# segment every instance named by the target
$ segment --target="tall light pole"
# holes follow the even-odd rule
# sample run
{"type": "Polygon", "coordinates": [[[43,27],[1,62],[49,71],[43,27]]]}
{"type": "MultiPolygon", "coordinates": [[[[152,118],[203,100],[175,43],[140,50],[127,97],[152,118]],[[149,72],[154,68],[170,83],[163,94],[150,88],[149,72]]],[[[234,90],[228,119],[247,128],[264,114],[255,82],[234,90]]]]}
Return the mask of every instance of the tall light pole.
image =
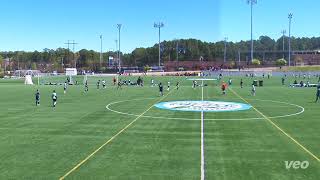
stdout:
{"type": "Polygon", "coordinates": [[[103,37],[104,36],[100,35],[101,46],[100,53],[100,69],[102,66],[103,54],[102,53],[103,49],[102,51],[103,47],[103,37]]]}
{"type": "Polygon", "coordinates": [[[284,58],[285,44],[285,38],[286,30],[282,30],[284,31],[281,31],[282,35],[283,45],[283,60],[284,58]]]}
{"type": "Polygon", "coordinates": [[[119,38],[118,39],[119,47],[118,51],[119,55],[118,53],[119,58],[118,56],[119,66],[119,73],[121,73],[121,30],[122,24],[117,24],[119,38]]]}
{"type": "Polygon", "coordinates": [[[247,2],[251,7],[251,63],[253,60],[253,5],[257,4],[257,0],[248,0],[247,2]]]}
{"type": "Polygon", "coordinates": [[[159,69],[161,66],[161,46],[160,48],[161,44],[160,45],[161,37],[161,28],[165,27],[163,26],[165,25],[161,22],[157,23],[154,23],[154,28],[158,28],[159,32],[159,69]]]}
{"type": "Polygon", "coordinates": [[[293,15],[292,13],[289,13],[288,17],[289,19],[289,44],[288,42],[289,46],[288,50],[289,52],[288,56],[289,68],[291,65],[291,23],[293,15]]]}
{"type": "Polygon", "coordinates": [[[116,39],[115,42],[116,46],[115,47],[116,58],[114,59],[119,59],[118,46],[118,39],[116,39]]]}
{"type": "Polygon", "coordinates": [[[225,36],[224,43],[224,63],[226,63],[226,56],[227,46],[227,42],[228,38],[226,37],[225,36]]]}

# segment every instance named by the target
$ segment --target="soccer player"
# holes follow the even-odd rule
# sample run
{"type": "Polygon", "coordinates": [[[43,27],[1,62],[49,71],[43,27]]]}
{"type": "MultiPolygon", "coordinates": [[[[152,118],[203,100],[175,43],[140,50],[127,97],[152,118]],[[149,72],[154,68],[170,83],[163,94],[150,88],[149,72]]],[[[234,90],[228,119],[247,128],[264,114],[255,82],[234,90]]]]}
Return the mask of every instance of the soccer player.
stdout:
{"type": "Polygon", "coordinates": [[[252,84],[252,88],[251,92],[254,97],[256,94],[256,88],[254,84],[252,84]]]}
{"type": "Polygon", "coordinates": [[[316,102],[317,103],[320,97],[320,82],[317,86],[316,99],[315,103],[316,102]]]}
{"type": "Polygon", "coordinates": [[[282,77],[282,85],[285,85],[285,77],[282,77]]]}
{"type": "Polygon", "coordinates": [[[40,105],[40,93],[38,89],[37,90],[35,96],[36,102],[36,106],[40,105]]]}
{"type": "Polygon", "coordinates": [[[116,85],[116,81],[117,81],[115,77],[113,77],[113,85],[115,86],[116,85]]]}
{"type": "Polygon", "coordinates": [[[120,89],[118,88],[122,89],[122,85],[121,78],[118,82],[117,90],[118,89],[120,89]]]}
{"type": "Polygon", "coordinates": [[[222,94],[225,95],[226,95],[227,84],[224,82],[223,82],[221,87],[222,91],[222,94]]]}
{"type": "Polygon", "coordinates": [[[64,85],[64,94],[66,94],[67,86],[67,82],[65,82],[64,85]]]}
{"type": "Polygon", "coordinates": [[[229,86],[233,85],[232,84],[232,79],[230,77],[228,82],[229,86]]]}
{"type": "Polygon", "coordinates": [[[52,95],[53,107],[56,107],[57,101],[57,93],[55,91],[54,89],[52,95]]]}
{"type": "Polygon", "coordinates": [[[100,87],[100,80],[98,80],[97,85],[97,89],[101,88],[100,87]]]}
{"type": "Polygon", "coordinates": [[[180,83],[178,81],[176,84],[176,89],[178,90],[180,86],[180,83]]]}
{"type": "Polygon", "coordinates": [[[160,96],[163,96],[163,86],[161,82],[159,84],[159,88],[160,96]]]}
{"type": "Polygon", "coordinates": [[[86,79],[85,84],[85,92],[88,92],[88,81],[86,79]]]}
{"type": "Polygon", "coordinates": [[[195,81],[193,81],[193,86],[191,87],[196,88],[197,84],[197,82],[195,81]]]}
{"type": "Polygon", "coordinates": [[[167,91],[170,91],[170,82],[168,82],[167,85],[167,91]]]}
{"type": "Polygon", "coordinates": [[[104,79],[102,82],[103,89],[107,88],[106,87],[106,81],[104,79]]]}
{"type": "Polygon", "coordinates": [[[243,79],[241,79],[240,84],[241,88],[243,88],[243,79]]]}
{"type": "Polygon", "coordinates": [[[151,79],[151,87],[154,87],[154,81],[155,80],[151,79]]]}

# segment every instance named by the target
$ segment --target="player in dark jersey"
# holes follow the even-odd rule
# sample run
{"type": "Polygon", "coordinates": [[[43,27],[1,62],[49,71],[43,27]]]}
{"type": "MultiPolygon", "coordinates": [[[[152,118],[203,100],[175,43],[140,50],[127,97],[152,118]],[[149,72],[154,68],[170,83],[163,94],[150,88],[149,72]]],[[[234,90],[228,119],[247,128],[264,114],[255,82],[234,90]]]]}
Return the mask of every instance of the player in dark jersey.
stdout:
{"type": "Polygon", "coordinates": [[[113,85],[115,86],[116,85],[116,81],[117,81],[115,77],[113,77],[113,85]]]}
{"type": "Polygon", "coordinates": [[[56,107],[57,101],[57,95],[55,91],[54,89],[52,95],[53,107],[56,107]]]}
{"type": "Polygon", "coordinates": [[[243,79],[241,79],[240,83],[240,87],[243,88],[243,79]]]}
{"type": "Polygon", "coordinates": [[[320,97],[320,82],[317,86],[316,99],[315,103],[316,102],[317,103],[320,97]]]}
{"type": "Polygon", "coordinates": [[[282,77],[282,85],[285,85],[285,77],[282,77]]]}
{"type": "Polygon", "coordinates": [[[100,89],[100,80],[98,80],[97,85],[97,89],[100,89]]]}
{"type": "Polygon", "coordinates": [[[176,89],[178,90],[180,86],[180,82],[177,82],[176,85],[176,89]]]}
{"type": "Polygon", "coordinates": [[[159,90],[160,96],[163,96],[163,86],[161,82],[159,84],[159,90]]]}
{"type": "Polygon", "coordinates": [[[118,82],[117,90],[118,89],[120,89],[118,88],[122,89],[122,85],[121,78],[118,82]]]}
{"type": "Polygon", "coordinates": [[[36,101],[34,102],[36,102],[36,106],[40,105],[40,93],[38,89],[37,90],[35,96],[36,101]]]}
{"type": "Polygon", "coordinates": [[[88,81],[86,79],[85,84],[85,92],[88,92],[88,81]]]}

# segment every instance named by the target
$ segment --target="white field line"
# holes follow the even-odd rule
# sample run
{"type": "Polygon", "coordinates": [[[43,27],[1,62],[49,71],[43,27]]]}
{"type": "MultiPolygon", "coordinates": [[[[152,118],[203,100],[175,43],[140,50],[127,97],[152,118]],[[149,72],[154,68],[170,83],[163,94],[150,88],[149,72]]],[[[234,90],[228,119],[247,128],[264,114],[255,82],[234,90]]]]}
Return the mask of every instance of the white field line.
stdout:
{"type": "MultiPolygon", "coordinates": [[[[300,111],[296,113],[283,115],[277,116],[268,117],[268,118],[273,119],[295,116],[302,114],[305,110],[304,107],[294,104],[279,101],[265,100],[255,99],[251,99],[249,100],[259,101],[272,102],[297,107],[301,110],[300,111]]],[[[135,99],[120,101],[109,103],[106,107],[106,109],[112,112],[119,114],[133,116],[137,117],[140,115],[123,112],[111,109],[112,104],[113,105],[122,103],[127,102],[142,100],[149,99],[156,99],[154,98],[144,98],[142,99],[135,99]]],[[[263,117],[258,117],[256,118],[241,118],[221,119],[205,119],[205,121],[225,121],[229,120],[234,121],[241,121],[260,120],[265,120],[265,118],[263,117]]],[[[145,118],[156,119],[176,120],[193,121],[201,121],[201,118],[197,119],[187,118],[174,118],[166,117],[148,116],[141,116],[145,118]]]]}
{"type": "MultiPolygon", "coordinates": [[[[204,150],[204,113],[202,110],[201,115],[201,180],[204,180],[205,178],[205,161],[204,157],[205,159],[204,150]]],[[[203,80],[202,83],[202,101],[204,101],[204,95],[203,80]]]]}
{"type": "MultiPolygon", "coordinates": [[[[320,162],[320,158],[318,157],[308,149],[295,139],[289,134],[285,131],[279,126],[269,118],[265,115],[262,112],[252,105],[252,108],[259,114],[268,122],[278,130],[286,136],[302,149],[304,151],[312,157],[318,162],[320,162]]],[[[249,102],[232,89],[230,87],[230,91],[235,95],[241,99],[245,102],[249,104],[250,104],[249,102]]]]}
{"type": "MultiPolygon", "coordinates": [[[[151,109],[153,108],[155,104],[154,104],[151,106],[142,113],[127,125],[117,133],[109,139],[99,147],[90,154],[84,159],[76,165],[64,175],[63,176],[59,178],[59,180],[63,180],[64,179],[76,170],[78,169],[90,159],[103,148],[107,145],[109,144],[116,138],[121,134],[126,131],[126,130],[146,113],[151,109]]],[[[167,95],[161,98],[157,103],[161,101],[167,97],[172,91],[170,91],[167,95]]]]}

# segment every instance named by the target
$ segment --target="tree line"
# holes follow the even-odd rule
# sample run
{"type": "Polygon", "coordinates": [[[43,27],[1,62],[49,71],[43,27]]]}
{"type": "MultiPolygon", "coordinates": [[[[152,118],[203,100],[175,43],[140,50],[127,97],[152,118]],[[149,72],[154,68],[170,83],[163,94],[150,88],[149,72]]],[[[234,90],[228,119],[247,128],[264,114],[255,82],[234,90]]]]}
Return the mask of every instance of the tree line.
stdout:
{"type": "MultiPolygon", "coordinates": [[[[109,65],[108,60],[110,56],[117,58],[117,52],[103,52],[103,61],[100,65],[100,53],[92,50],[83,49],[74,53],[65,48],[51,49],[46,48],[42,51],[27,52],[23,51],[18,51],[0,52],[0,69],[4,70],[4,59],[9,59],[10,63],[5,70],[27,69],[39,69],[43,71],[51,72],[53,70],[63,71],[64,68],[69,67],[76,67],[80,69],[95,71],[105,71],[109,65]]],[[[251,41],[229,42],[222,41],[214,42],[205,42],[194,39],[179,39],[181,40],[165,41],[161,43],[161,57],[162,63],[165,61],[196,61],[200,60],[207,61],[213,61],[222,62],[224,58],[224,51],[226,45],[226,58],[228,62],[237,61],[239,57],[239,51],[241,60],[246,60],[250,55],[251,41]]],[[[267,36],[260,36],[254,43],[255,58],[259,59],[274,60],[274,61],[284,56],[286,59],[288,48],[288,37],[280,37],[279,39],[275,40],[267,36]],[[285,51],[283,53],[283,41],[285,51]]],[[[121,63],[125,66],[135,66],[142,67],[147,65],[152,66],[158,65],[158,44],[156,44],[152,47],[144,48],[137,48],[130,53],[121,54],[121,63]]],[[[306,50],[320,50],[320,37],[304,38],[299,38],[291,37],[291,46],[293,51],[297,50],[301,51],[306,50]]]]}

